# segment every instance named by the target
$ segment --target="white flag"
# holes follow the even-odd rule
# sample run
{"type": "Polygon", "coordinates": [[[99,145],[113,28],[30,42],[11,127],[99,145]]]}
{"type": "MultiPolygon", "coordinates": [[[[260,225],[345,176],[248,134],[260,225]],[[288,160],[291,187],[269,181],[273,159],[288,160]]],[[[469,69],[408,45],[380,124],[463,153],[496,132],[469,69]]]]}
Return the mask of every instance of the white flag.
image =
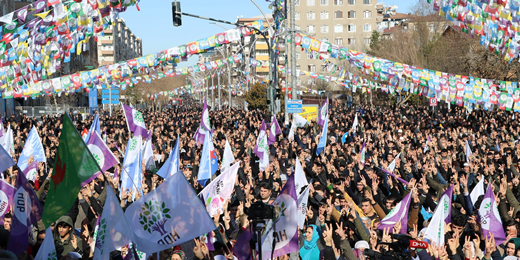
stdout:
{"type": "Polygon", "coordinates": [[[358,125],[359,124],[358,121],[358,116],[356,112],[355,117],[352,127],[353,133],[355,133],[358,125]]]}
{"type": "Polygon", "coordinates": [[[223,172],[230,167],[231,163],[233,163],[235,160],[229,143],[227,139],[226,140],[224,154],[221,166],[221,171],[223,172]]]}
{"type": "Polygon", "coordinates": [[[132,190],[132,199],[136,199],[135,198],[136,193],[141,191],[136,190],[141,186],[142,174],[141,151],[142,142],[141,140],[141,136],[137,136],[129,139],[125,153],[122,172],[121,173],[121,192],[127,189],[132,190]]]}
{"type": "Polygon", "coordinates": [[[305,126],[308,122],[307,119],[306,119],[298,114],[294,113],[293,112],[293,116],[295,120],[297,127],[301,127],[305,126]]]}
{"type": "Polygon", "coordinates": [[[131,228],[125,217],[124,213],[117,198],[110,186],[107,191],[107,196],[103,212],[99,221],[98,229],[96,231],[94,235],[95,242],[94,259],[104,259],[109,260],[111,252],[129,243],[128,242],[133,240],[132,235],[131,228]]]}
{"type": "Polygon", "coordinates": [[[236,177],[239,169],[240,162],[236,162],[233,166],[229,168],[216,178],[200,192],[199,197],[201,194],[206,204],[206,208],[211,216],[212,216],[220,210],[221,213],[224,212],[223,206],[225,202],[231,195],[233,191],[236,177]]]}
{"type": "Polygon", "coordinates": [[[57,259],[57,254],[54,242],[53,233],[51,229],[51,227],[47,227],[45,235],[45,238],[39,249],[37,254],[35,258],[35,260],[40,260],[57,259]]]}
{"type": "Polygon", "coordinates": [[[14,151],[14,143],[13,132],[10,126],[11,125],[9,125],[6,132],[0,139],[0,143],[4,149],[8,152],[10,156],[14,151]]]}
{"type": "Polygon", "coordinates": [[[387,168],[390,173],[393,173],[394,169],[395,171],[396,158],[400,157],[401,153],[399,153],[390,164],[389,164],[387,168]]]}
{"type": "Polygon", "coordinates": [[[470,197],[473,204],[474,205],[480,196],[485,194],[484,183],[484,177],[485,176],[481,175],[481,179],[473,189],[470,194],[470,197]]]}
{"type": "Polygon", "coordinates": [[[206,210],[203,204],[183,174],[174,174],[168,178],[160,185],[155,189],[137,200],[131,205],[127,209],[125,213],[126,218],[131,225],[135,244],[139,250],[149,255],[178,245],[216,229],[215,225],[206,210]]]}
{"type": "Polygon", "coordinates": [[[1,17],[0,18],[0,22],[2,22],[8,24],[12,22],[13,18],[14,12],[12,12],[8,14],[1,17]]]}
{"type": "Polygon", "coordinates": [[[468,141],[466,140],[465,144],[466,154],[466,158],[468,164],[470,162],[470,158],[473,154],[469,145],[468,141]]]}
{"type": "Polygon", "coordinates": [[[309,184],[306,177],[301,164],[298,157],[296,158],[295,171],[295,186],[297,195],[300,195],[301,189],[309,184]]]}
{"type": "Polygon", "coordinates": [[[144,148],[142,154],[142,160],[145,164],[146,170],[150,170],[152,171],[156,170],[156,167],[153,152],[152,148],[152,144],[151,137],[150,137],[145,141],[144,148]]]}
{"type": "Polygon", "coordinates": [[[307,210],[308,204],[307,206],[308,201],[310,186],[306,186],[308,187],[298,196],[298,226],[301,228],[305,227],[304,226],[307,210]]]}

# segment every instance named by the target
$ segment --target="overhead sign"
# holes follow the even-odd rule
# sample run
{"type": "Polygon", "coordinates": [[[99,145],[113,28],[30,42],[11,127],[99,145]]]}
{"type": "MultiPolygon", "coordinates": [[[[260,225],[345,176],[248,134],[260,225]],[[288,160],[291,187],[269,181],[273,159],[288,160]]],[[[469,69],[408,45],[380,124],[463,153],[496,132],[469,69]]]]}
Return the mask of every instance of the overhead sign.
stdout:
{"type": "Polygon", "coordinates": [[[119,104],[119,100],[120,98],[119,93],[119,89],[102,89],[102,104],[119,104]]]}
{"type": "Polygon", "coordinates": [[[287,100],[286,109],[287,113],[302,113],[303,111],[302,100],[287,100]]]}
{"type": "Polygon", "coordinates": [[[437,106],[437,98],[436,97],[432,97],[431,99],[430,97],[430,106],[437,106]]]}

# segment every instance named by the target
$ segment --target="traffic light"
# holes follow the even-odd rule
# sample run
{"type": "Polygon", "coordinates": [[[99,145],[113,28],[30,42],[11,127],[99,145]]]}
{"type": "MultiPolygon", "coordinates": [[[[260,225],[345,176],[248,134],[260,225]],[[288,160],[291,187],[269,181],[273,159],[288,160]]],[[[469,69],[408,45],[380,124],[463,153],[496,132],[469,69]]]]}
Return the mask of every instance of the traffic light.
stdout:
{"type": "Polygon", "coordinates": [[[275,96],[276,98],[274,99],[282,99],[283,95],[282,90],[281,88],[276,88],[275,91],[276,91],[275,96]]]}
{"type": "Polygon", "coordinates": [[[172,11],[173,21],[173,25],[177,27],[182,25],[181,14],[181,6],[179,1],[176,1],[172,2],[172,11]]]}

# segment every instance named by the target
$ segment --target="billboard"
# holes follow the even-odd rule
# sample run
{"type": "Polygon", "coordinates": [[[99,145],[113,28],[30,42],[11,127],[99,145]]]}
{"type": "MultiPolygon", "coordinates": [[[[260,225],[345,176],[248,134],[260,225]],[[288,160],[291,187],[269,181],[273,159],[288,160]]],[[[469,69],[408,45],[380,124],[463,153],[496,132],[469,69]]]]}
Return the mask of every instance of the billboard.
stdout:
{"type": "Polygon", "coordinates": [[[303,112],[298,114],[303,117],[309,122],[313,121],[317,121],[318,115],[318,105],[316,104],[305,104],[303,105],[302,106],[303,112]]]}

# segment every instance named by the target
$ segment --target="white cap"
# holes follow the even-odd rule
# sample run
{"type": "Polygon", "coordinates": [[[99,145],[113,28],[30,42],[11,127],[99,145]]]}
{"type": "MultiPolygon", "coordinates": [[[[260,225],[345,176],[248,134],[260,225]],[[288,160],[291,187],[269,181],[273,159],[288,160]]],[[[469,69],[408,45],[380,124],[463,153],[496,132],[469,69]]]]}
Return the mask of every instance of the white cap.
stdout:
{"type": "Polygon", "coordinates": [[[370,248],[369,243],[367,241],[363,240],[356,242],[354,248],[357,249],[363,248],[365,249],[370,248]]]}

